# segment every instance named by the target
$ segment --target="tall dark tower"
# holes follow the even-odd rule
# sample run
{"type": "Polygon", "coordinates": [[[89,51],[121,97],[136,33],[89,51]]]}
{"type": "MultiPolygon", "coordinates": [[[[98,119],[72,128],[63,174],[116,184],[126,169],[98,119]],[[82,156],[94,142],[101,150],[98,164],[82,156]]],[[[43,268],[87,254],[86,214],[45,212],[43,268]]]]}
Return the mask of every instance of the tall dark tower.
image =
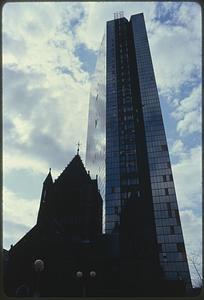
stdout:
{"type": "Polygon", "coordinates": [[[112,235],[116,232],[123,237],[128,233],[129,237],[126,242],[136,246],[131,248],[136,258],[142,253],[144,258],[158,260],[163,272],[163,278],[172,281],[182,280],[187,288],[191,288],[191,282],[182,231],[175,190],[169,155],[158,94],[143,13],[131,16],[130,21],[120,15],[115,15],[116,19],[107,22],[106,40],[103,40],[97,62],[97,68],[91,92],[87,143],[86,166],[95,174],[101,174],[101,186],[105,187],[104,199],[105,209],[105,232],[112,235]],[[101,139],[106,141],[105,146],[101,146],[101,139]],[[103,71],[107,78],[102,75],[103,71]],[[151,253],[147,252],[151,248],[151,253]]]}

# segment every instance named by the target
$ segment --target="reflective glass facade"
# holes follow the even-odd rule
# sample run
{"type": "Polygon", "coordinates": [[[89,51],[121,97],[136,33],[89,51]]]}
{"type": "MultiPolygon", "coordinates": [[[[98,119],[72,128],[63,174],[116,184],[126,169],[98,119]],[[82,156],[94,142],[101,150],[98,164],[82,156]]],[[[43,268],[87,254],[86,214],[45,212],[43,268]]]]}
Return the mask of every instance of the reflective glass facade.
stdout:
{"type": "MultiPolygon", "coordinates": [[[[153,245],[155,242],[160,264],[165,278],[170,280],[183,279],[187,284],[191,285],[190,275],[187,260],[179,214],[171,167],[159,100],[152,62],[143,14],[133,15],[129,23],[125,18],[121,18],[107,22],[106,51],[106,81],[103,85],[102,110],[96,103],[97,92],[91,92],[89,118],[89,124],[87,146],[87,166],[98,175],[103,170],[101,178],[105,184],[105,190],[103,188],[103,198],[105,193],[105,227],[106,233],[120,232],[120,220],[123,209],[127,206],[129,199],[133,197],[138,204],[138,209],[142,209],[142,227],[134,229],[136,237],[138,230],[143,230],[143,234],[147,234],[153,245]],[[98,132],[94,127],[96,116],[99,112],[103,124],[98,132]],[[103,156],[100,155],[100,150],[101,136],[103,141],[103,156]],[[99,173],[99,165],[103,167],[99,173]],[[90,166],[91,158],[94,164],[90,166]]],[[[97,87],[98,78],[93,85],[93,90],[97,87]]],[[[99,53],[99,60],[104,62],[99,53]]],[[[95,75],[99,78],[97,70],[95,75]]],[[[134,214],[139,216],[138,211],[134,214]]]]}
{"type": "MultiPolygon", "coordinates": [[[[89,104],[88,127],[87,137],[86,154],[86,169],[90,171],[90,174],[92,178],[98,177],[98,185],[103,201],[105,200],[105,157],[106,135],[106,65],[105,61],[106,57],[106,39],[104,35],[99,51],[96,64],[95,72],[92,78],[91,88],[90,95],[89,104]]],[[[103,206],[105,209],[105,201],[103,206]]],[[[103,223],[105,218],[103,216],[103,223]]],[[[103,213],[104,215],[104,208],[103,213]]]]}
{"type": "Polygon", "coordinates": [[[166,138],[164,128],[159,100],[148,41],[143,14],[131,16],[131,22],[132,28],[137,70],[139,83],[143,117],[144,121],[145,134],[150,178],[151,182],[152,199],[153,203],[159,253],[160,263],[163,268],[166,279],[177,279],[181,278],[190,283],[190,277],[183,237],[177,202],[171,167],[166,138]]]}
{"type": "Polygon", "coordinates": [[[111,233],[113,229],[117,226],[120,221],[120,207],[121,203],[120,190],[121,183],[120,182],[120,168],[119,161],[120,163],[119,150],[119,132],[118,97],[117,92],[118,88],[117,77],[116,45],[115,26],[115,22],[111,21],[109,24],[109,29],[107,32],[107,56],[106,60],[107,68],[107,81],[106,91],[107,95],[106,112],[106,166],[106,194],[105,201],[106,199],[105,228],[107,233],[111,233]]]}

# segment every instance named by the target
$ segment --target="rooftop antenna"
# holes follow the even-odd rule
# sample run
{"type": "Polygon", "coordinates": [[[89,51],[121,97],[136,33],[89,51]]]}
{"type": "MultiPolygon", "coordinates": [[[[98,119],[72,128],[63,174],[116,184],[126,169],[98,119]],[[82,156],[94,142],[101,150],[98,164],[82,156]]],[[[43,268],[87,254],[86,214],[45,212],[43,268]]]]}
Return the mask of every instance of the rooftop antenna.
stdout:
{"type": "Polygon", "coordinates": [[[118,11],[120,12],[115,12],[114,15],[114,19],[117,19],[125,17],[124,16],[124,12],[122,11],[118,11]]]}
{"type": "Polygon", "coordinates": [[[119,17],[122,18],[124,17],[124,11],[120,11],[119,13],[119,17]]]}
{"type": "Polygon", "coordinates": [[[77,144],[78,148],[77,146],[77,155],[79,155],[79,148],[81,145],[79,141],[77,144]]]}

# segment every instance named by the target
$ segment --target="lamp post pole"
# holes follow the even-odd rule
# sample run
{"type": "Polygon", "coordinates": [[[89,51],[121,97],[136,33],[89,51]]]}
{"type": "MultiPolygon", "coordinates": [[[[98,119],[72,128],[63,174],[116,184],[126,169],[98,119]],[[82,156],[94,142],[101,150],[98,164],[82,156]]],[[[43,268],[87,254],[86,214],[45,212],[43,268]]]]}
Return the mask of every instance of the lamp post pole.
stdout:
{"type": "Polygon", "coordinates": [[[88,281],[89,277],[94,279],[96,276],[96,271],[93,270],[89,272],[89,276],[84,277],[84,275],[82,271],[78,271],[76,272],[76,276],[78,279],[82,279],[82,297],[86,297],[87,296],[86,293],[87,295],[86,285],[86,281],[88,281]]]}
{"type": "Polygon", "coordinates": [[[84,280],[82,287],[82,297],[86,297],[86,284],[84,280]]]}
{"type": "Polygon", "coordinates": [[[34,268],[37,275],[35,276],[37,276],[36,280],[36,284],[35,288],[34,297],[39,297],[40,295],[39,289],[40,279],[40,274],[44,269],[44,264],[43,260],[39,259],[35,260],[34,264],[34,268]]]}

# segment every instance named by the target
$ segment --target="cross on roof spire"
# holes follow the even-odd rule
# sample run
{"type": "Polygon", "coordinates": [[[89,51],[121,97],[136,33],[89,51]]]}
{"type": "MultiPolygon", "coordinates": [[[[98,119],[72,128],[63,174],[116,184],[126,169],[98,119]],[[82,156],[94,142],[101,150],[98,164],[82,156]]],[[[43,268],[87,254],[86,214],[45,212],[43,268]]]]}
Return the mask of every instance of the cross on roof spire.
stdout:
{"type": "Polygon", "coordinates": [[[79,155],[79,148],[81,145],[79,141],[77,144],[78,148],[77,149],[77,155],[79,155]]]}

